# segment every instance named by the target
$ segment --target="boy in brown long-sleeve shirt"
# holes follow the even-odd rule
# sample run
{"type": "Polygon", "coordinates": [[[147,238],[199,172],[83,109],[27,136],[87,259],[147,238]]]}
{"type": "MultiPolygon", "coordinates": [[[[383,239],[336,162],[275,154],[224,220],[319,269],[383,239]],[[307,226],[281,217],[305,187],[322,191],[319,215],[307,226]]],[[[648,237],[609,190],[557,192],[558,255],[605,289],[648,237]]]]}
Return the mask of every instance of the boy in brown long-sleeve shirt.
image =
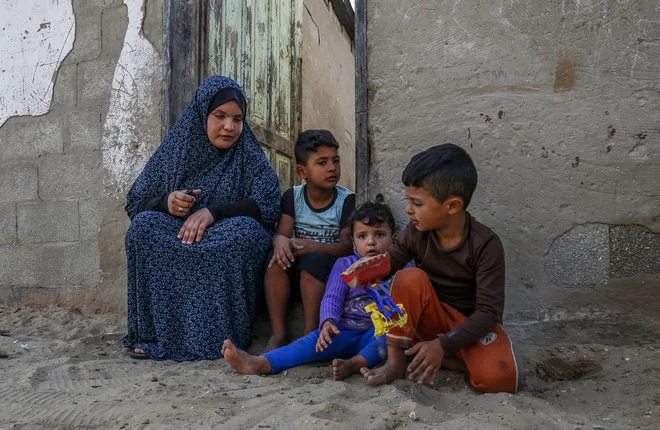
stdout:
{"type": "Polygon", "coordinates": [[[413,259],[417,268],[400,270],[390,287],[394,302],[403,304],[409,316],[406,327],[392,329],[387,335],[388,359],[385,365],[374,370],[362,369],[363,376],[374,386],[404,377],[407,369],[411,380],[417,378],[419,383],[434,382],[441,367],[468,372],[473,387],[484,392],[517,392],[522,378],[510,339],[501,326],[505,295],[505,263],[503,246],[498,236],[489,228],[475,220],[466,210],[477,184],[477,171],[469,155],[457,145],[446,144],[433,147],[413,157],[402,175],[408,201],[406,211],[412,221],[396,238],[390,251],[393,274],[413,259]],[[407,366],[407,356],[414,356],[414,360],[407,366]]]}

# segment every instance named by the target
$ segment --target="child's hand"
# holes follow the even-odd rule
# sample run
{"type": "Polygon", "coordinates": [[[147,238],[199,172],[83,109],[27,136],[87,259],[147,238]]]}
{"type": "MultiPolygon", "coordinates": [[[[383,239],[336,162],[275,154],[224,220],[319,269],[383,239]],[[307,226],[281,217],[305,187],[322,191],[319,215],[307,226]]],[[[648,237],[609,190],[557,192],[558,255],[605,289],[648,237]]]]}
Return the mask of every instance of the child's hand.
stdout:
{"type": "Polygon", "coordinates": [[[409,380],[414,380],[420,373],[421,375],[417,383],[422,384],[426,382],[433,384],[436,379],[444,357],[444,351],[440,339],[437,338],[431,341],[419,342],[404,352],[409,356],[417,354],[408,367],[407,371],[412,372],[409,376],[409,380]]]}
{"type": "Polygon", "coordinates": [[[297,257],[301,256],[309,252],[313,252],[312,247],[317,243],[311,240],[297,239],[291,239],[292,249],[293,255],[297,257]]]}
{"type": "Polygon", "coordinates": [[[284,236],[279,235],[275,237],[274,244],[274,252],[273,257],[269,263],[268,267],[270,267],[274,264],[277,264],[285,271],[292,266],[290,265],[295,261],[294,252],[293,254],[294,248],[291,239],[284,236]]]}
{"type": "Polygon", "coordinates": [[[330,321],[324,322],[319,335],[316,346],[316,352],[321,352],[328,348],[329,344],[332,344],[331,338],[336,335],[340,334],[339,329],[330,321]]]}

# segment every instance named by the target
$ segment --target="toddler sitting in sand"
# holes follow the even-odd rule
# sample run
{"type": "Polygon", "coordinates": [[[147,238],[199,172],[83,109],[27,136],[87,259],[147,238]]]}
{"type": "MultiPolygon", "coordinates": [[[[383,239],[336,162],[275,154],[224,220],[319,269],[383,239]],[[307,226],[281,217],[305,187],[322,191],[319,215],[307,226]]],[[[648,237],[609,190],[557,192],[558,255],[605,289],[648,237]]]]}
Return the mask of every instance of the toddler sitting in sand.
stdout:
{"type": "Polygon", "coordinates": [[[259,356],[254,356],[237,348],[230,340],[225,340],[222,351],[225,360],[241,374],[276,374],[286,369],[311,362],[332,360],[334,380],[342,380],[352,375],[360,373],[361,368],[370,368],[386,360],[386,350],[385,335],[377,339],[374,335],[374,327],[369,313],[363,309],[373,301],[363,286],[352,289],[341,279],[341,273],[362,257],[375,256],[386,252],[391,243],[395,225],[392,212],[379,194],[377,200],[362,204],[355,210],[350,219],[351,237],[355,252],[352,256],[339,258],[334,265],[326,286],[326,290],[322,301],[320,315],[320,328],[286,346],[274,350],[259,356]]]}

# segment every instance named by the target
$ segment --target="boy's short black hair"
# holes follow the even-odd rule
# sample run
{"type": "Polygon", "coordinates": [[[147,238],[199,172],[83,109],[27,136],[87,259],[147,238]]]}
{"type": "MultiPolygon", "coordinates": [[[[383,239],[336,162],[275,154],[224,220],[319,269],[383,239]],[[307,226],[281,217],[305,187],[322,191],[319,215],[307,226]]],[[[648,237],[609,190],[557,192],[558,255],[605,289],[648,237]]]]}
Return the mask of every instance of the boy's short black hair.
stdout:
{"type": "Polygon", "coordinates": [[[308,130],[301,133],[297,139],[294,148],[294,153],[297,165],[306,165],[309,158],[309,152],[316,152],[319,147],[322,146],[339,149],[339,144],[331,132],[327,130],[308,130]]]}
{"type": "Polygon", "coordinates": [[[471,158],[465,150],[453,144],[448,143],[432,147],[414,156],[404,170],[402,180],[405,186],[423,187],[439,202],[443,202],[451,196],[462,197],[464,209],[468,207],[477,184],[477,171],[471,158]]]}
{"type": "Polygon", "coordinates": [[[395,222],[393,214],[389,206],[385,202],[382,194],[377,194],[374,200],[363,203],[356,208],[347,221],[349,225],[351,238],[354,233],[354,226],[356,222],[361,222],[369,226],[376,226],[385,223],[391,228],[393,234],[395,231],[395,222]]]}

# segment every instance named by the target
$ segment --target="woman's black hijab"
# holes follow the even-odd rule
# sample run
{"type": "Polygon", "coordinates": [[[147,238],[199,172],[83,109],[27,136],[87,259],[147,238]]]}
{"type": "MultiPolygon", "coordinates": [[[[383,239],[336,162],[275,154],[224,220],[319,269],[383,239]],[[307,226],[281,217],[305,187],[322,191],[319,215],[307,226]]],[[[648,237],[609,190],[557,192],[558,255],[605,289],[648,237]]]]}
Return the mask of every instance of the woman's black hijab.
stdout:
{"type": "Polygon", "coordinates": [[[236,101],[238,104],[244,117],[246,116],[247,107],[245,98],[242,93],[235,88],[230,87],[226,87],[218,91],[213,98],[210,103],[207,112],[207,116],[211,114],[215,109],[224,104],[231,101],[236,101]]]}

